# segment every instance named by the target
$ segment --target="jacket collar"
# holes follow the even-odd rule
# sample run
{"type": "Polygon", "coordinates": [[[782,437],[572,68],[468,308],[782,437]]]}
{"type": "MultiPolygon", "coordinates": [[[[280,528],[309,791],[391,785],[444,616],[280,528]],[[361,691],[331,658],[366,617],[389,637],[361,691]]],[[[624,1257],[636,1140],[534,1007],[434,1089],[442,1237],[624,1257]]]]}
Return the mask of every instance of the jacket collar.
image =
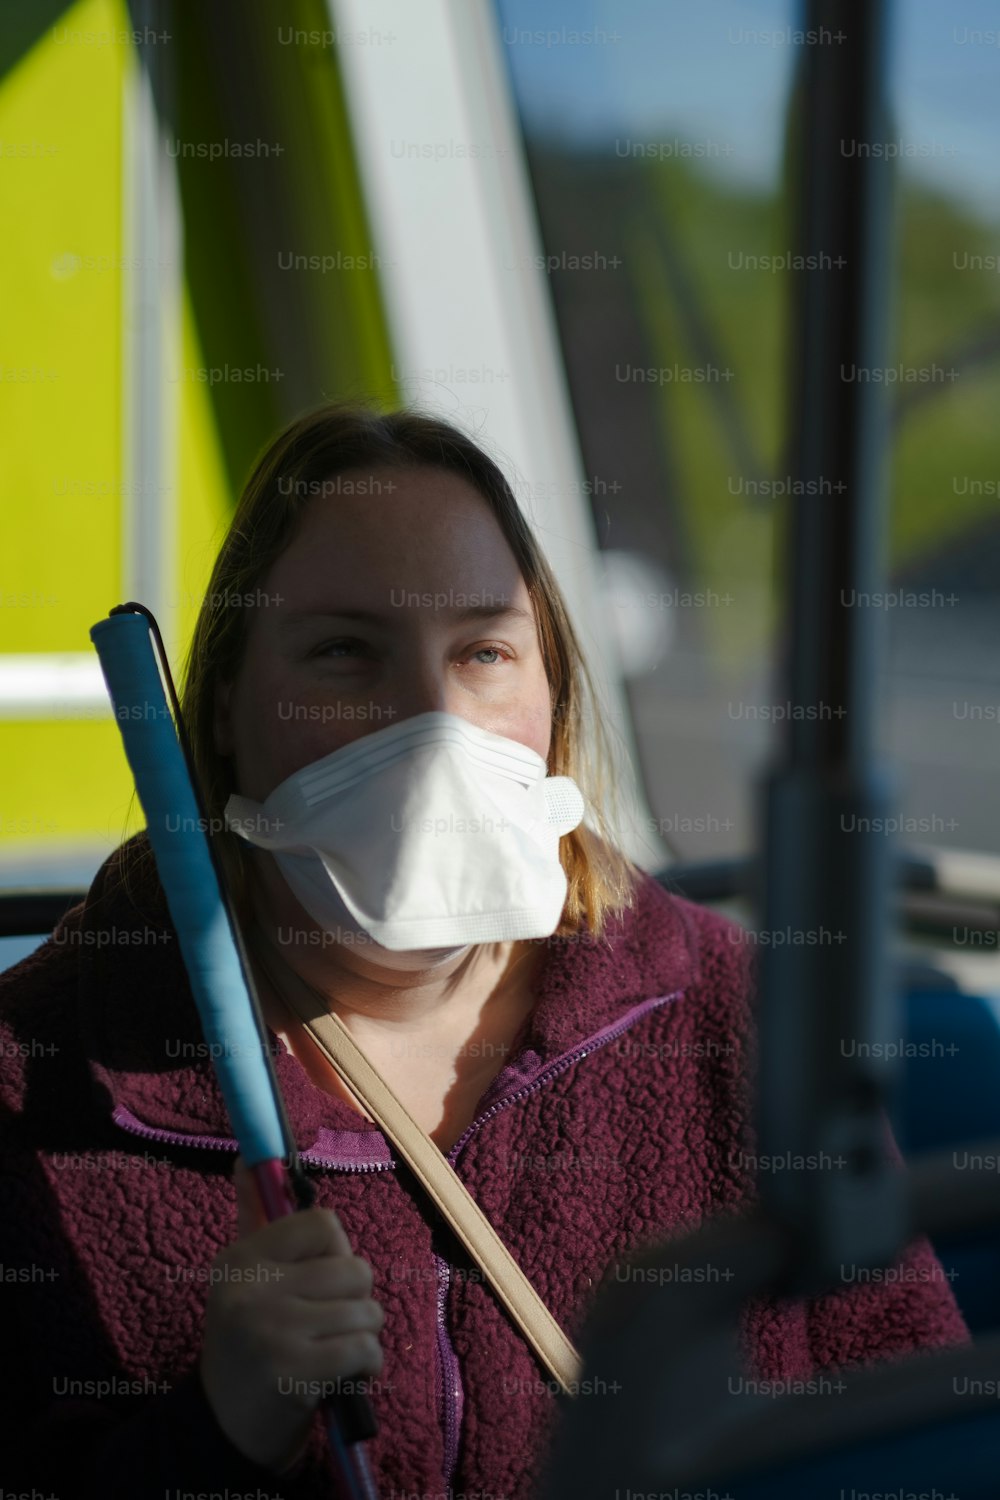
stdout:
{"type": "MultiPolygon", "coordinates": [[[[79,1019],[91,1084],[108,1116],[122,1107],[148,1127],[198,1136],[232,1138],[232,1129],[201,1027],[174,930],[145,836],[140,834],[112,853],[98,872],[84,903],[68,912],[53,934],[54,941],[79,945],[79,1019]]],[[[698,949],[693,918],[687,903],[667,894],[654,878],[642,876],[633,907],[611,922],[603,939],[549,938],[536,978],[536,1003],[514,1046],[515,1056],[532,1072],[584,1042],[646,1000],[685,989],[699,978],[698,949]]],[[[309,1150],[322,1129],[363,1133],[380,1129],[339,1098],[319,1088],[268,1027],[268,1041],[289,1124],[299,1151],[309,1150]]]]}

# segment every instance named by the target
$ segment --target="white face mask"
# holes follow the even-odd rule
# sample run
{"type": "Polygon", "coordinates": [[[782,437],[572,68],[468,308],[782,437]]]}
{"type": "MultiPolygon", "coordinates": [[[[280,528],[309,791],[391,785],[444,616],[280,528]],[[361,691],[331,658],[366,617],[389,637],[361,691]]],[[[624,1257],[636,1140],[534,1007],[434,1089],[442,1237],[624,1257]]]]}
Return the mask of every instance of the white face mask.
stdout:
{"type": "Polygon", "coordinates": [[[444,964],[474,945],[550,936],[558,926],[569,885],[559,859],[559,838],[581,824],[585,809],[583,797],[571,777],[547,777],[544,759],[519,742],[481,730],[457,715],[435,711],[412,717],[349,744],[285,779],[261,804],[234,793],[225,806],[227,825],[251,844],[270,850],[294,895],[322,929],[341,942],[365,944],[378,964],[401,969],[424,969],[444,964]]]}

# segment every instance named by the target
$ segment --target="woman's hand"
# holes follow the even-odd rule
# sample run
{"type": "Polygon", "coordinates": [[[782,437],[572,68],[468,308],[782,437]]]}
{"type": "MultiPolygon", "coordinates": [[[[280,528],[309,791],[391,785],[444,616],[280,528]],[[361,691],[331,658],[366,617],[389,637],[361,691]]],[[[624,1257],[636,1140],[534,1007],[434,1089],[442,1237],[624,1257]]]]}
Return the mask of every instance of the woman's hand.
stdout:
{"type": "Polygon", "coordinates": [[[239,1238],[215,1256],[199,1368],[205,1392],[219,1425],[233,1444],[251,1460],[282,1473],[304,1452],[316,1407],[327,1391],[322,1383],[378,1374],[384,1361],[378,1335],[385,1318],[380,1304],[370,1297],[372,1273],[369,1263],[354,1255],[336,1213],[315,1207],[268,1222],[261,1209],[251,1173],[238,1156],[235,1171],[239,1238]]]}

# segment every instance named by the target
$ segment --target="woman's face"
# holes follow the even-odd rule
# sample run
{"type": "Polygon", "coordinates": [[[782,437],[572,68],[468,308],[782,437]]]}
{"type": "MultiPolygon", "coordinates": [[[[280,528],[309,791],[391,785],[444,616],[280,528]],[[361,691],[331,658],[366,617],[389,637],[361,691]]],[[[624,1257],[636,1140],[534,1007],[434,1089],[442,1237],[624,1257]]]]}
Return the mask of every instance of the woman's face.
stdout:
{"type": "Polygon", "coordinates": [[[288,776],[352,741],[431,709],[452,713],[487,731],[519,741],[547,760],[551,733],[550,694],[529,594],[508,544],[484,497],[467,481],[443,469],[416,467],[349,471],[324,495],[311,498],[294,539],[256,589],[242,661],[234,681],[217,689],[215,730],[218,753],[235,756],[236,790],[260,802],[288,776]]]}

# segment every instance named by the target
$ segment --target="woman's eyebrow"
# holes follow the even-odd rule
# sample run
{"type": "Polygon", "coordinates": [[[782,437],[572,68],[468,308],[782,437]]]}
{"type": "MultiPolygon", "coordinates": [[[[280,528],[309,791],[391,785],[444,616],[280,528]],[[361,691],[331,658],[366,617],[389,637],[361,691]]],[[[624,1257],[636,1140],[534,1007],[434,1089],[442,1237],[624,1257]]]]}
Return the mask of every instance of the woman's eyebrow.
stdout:
{"type": "MultiPolygon", "coordinates": [[[[306,608],[289,612],[285,615],[280,628],[284,631],[312,621],[325,620],[347,620],[374,625],[386,625],[395,617],[361,609],[348,609],[337,611],[306,608]]],[[[508,619],[534,624],[533,616],[527,611],[515,605],[498,606],[491,604],[482,604],[442,610],[460,624],[473,619],[490,620],[508,619]]],[[[428,593],[417,597],[433,602],[434,595],[428,593]]]]}

